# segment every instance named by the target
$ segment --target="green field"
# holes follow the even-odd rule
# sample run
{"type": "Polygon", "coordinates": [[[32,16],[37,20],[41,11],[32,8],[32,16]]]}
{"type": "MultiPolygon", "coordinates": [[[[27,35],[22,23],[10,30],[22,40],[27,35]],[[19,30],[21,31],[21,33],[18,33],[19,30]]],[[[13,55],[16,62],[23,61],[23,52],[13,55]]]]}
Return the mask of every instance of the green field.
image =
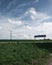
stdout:
{"type": "Polygon", "coordinates": [[[52,40],[47,39],[43,40],[25,40],[21,39],[23,40],[0,40],[0,43],[6,42],[9,43],[15,43],[13,42],[18,43],[52,43],[52,40]]]}
{"type": "Polygon", "coordinates": [[[48,60],[49,55],[52,51],[52,43],[51,45],[52,40],[0,40],[0,65],[45,65],[47,62],[47,58],[48,60]],[[49,42],[50,42],[50,43],[49,44],[49,42]]]}

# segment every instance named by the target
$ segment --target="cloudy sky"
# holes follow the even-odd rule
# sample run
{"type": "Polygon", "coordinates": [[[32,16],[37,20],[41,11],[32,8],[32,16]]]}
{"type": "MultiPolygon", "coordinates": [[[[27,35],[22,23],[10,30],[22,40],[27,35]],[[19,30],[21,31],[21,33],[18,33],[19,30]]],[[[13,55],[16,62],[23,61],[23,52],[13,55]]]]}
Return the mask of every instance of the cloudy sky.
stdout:
{"type": "Polygon", "coordinates": [[[12,38],[15,39],[34,39],[34,35],[46,34],[48,36],[46,37],[52,39],[52,0],[0,0],[0,39],[10,39],[10,32],[12,29],[12,38]]]}

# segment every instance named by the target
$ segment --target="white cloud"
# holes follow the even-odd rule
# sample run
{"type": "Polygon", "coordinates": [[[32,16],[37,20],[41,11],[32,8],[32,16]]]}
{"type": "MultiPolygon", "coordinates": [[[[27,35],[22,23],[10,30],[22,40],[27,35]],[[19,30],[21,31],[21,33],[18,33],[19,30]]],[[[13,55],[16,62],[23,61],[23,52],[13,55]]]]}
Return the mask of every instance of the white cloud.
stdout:
{"type": "Polygon", "coordinates": [[[29,8],[27,12],[25,12],[24,16],[30,15],[30,18],[32,15],[32,18],[36,18],[34,17],[37,16],[37,12],[36,12],[35,8],[31,7],[33,8],[29,8]]]}
{"type": "Polygon", "coordinates": [[[9,23],[11,24],[18,25],[22,25],[22,21],[17,21],[10,19],[8,19],[9,23]]]}
{"type": "Polygon", "coordinates": [[[36,11],[35,8],[30,8],[32,9],[29,9],[28,13],[29,13],[31,18],[33,21],[37,21],[42,22],[42,21],[47,19],[51,17],[51,16],[46,15],[48,14],[41,13],[36,11]]]}
{"type": "Polygon", "coordinates": [[[31,30],[33,28],[30,26],[26,26],[26,28],[31,30]]]}
{"type": "Polygon", "coordinates": [[[3,20],[0,19],[1,22],[4,22],[2,23],[0,23],[1,26],[0,27],[2,26],[2,30],[1,28],[0,31],[1,37],[0,38],[9,38],[10,36],[10,30],[12,30],[13,38],[14,40],[14,38],[17,39],[33,39],[34,37],[34,35],[39,34],[46,34],[47,36],[47,38],[52,38],[52,21],[48,21],[48,19],[52,18],[52,16],[48,16],[47,14],[43,13],[37,12],[35,8],[29,8],[28,11],[27,11],[22,15],[24,16],[19,17],[19,20],[18,17],[15,21],[15,19],[7,18],[1,19],[3,20]],[[23,19],[28,17],[29,19],[27,22],[26,19],[25,20],[23,19]],[[25,25],[26,24],[28,25],[25,25]]]}
{"type": "Polygon", "coordinates": [[[42,23],[42,24],[38,26],[32,27],[31,33],[33,34],[31,35],[35,35],[46,34],[47,36],[47,38],[51,38],[52,40],[52,22],[46,22],[42,23]]]}
{"type": "Polygon", "coordinates": [[[2,29],[2,26],[0,26],[0,29],[2,29]]]}
{"type": "Polygon", "coordinates": [[[29,9],[29,13],[33,14],[33,15],[37,16],[37,11],[36,13],[35,7],[34,9],[33,7],[29,9]]]}
{"type": "Polygon", "coordinates": [[[28,11],[24,12],[26,13],[21,17],[21,19],[27,17],[31,19],[29,19],[30,23],[29,21],[30,25],[35,26],[35,25],[39,25],[44,22],[46,22],[50,19],[52,19],[52,16],[50,16],[44,13],[38,12],[37,12],[35,8],[31,7],[33,8],[29,8],[28,11]]]}
{"type": "Polygon", "coordinates": [[[47,34],[51,34],[52,32],[52,22],[46,22],[48,23],[45,22],[42,27],[43,27],[43,29],[46,33],[47,34]]]}
{"type": "Polygon", "coordinates": [[[34,3],[38,3],[40,1],[38,0],[34,0],[33,4],[34,3]]]}
{"type": "MultiPolygon", "coordinates": [[[[30,4],[34,4],[39,2],[39,0],[33,0],[31,1],[28,2],[28,1],[24,3],[22,3],[18,5],[13,9],[10,11],[14,10],[15,12],[16,8],[18,8],[26,6],[30,4]]],[[[7,9],[10,9],[11,7],[16,5],[17,4],[17,0],[13,0],[8,4],[7,9]]]]}
{"type": "Polygon", "coordinates": [[[18,0],[13,0],[8,4],[7,9],[10,9],[11,7],[16,5],[17,1],[18,0]]]}
{"type": "Polygon", "coordinates": [[[24,38],[28,38],[28,35],[24,35],[23,34],[24,38]]]}
{"type": "MultiPolygon", "coordinates": [[[[52,18],[52,16],[48,16],[47,14],[43,13],[37,12],[35,8],[32,7],[28,9],[22,16],[18,18],[19,20],[25,18],[26,17],[31,18],[32,21],[37,21],[35,22],[40,21],[38,22],[45,20],[49,18],[52,18]]],[[[30,20],[29,19],[29,21],[30,21],[30,20]]]]}

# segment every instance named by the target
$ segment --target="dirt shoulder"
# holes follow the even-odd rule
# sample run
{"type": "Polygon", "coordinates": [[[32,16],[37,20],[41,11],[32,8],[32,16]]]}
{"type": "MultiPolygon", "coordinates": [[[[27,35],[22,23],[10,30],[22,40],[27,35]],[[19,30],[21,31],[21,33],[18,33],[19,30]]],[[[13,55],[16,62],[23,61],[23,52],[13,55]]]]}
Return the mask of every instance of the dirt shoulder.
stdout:
{"type": "Polygon", "coordinates": [[[49,55],[51,56],[49,56],[47,65],[52,65],[52,54],[49,55]]]}

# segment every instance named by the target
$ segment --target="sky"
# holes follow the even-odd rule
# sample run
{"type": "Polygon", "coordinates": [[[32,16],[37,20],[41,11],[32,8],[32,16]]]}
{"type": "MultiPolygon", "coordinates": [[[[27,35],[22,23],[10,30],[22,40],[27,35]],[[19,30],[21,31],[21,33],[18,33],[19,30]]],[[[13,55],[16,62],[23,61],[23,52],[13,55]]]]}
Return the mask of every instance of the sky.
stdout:
{"type": "Polygon", "coordinates": [[[44,35],[44,33],[47,37],[45,38],[50,39],[52,39],[52,0],[0,0],[0,39],[10,39],[10,31],[12,31],[12,38],[15,39],[34,39],[34,35],[44,35]]]}

